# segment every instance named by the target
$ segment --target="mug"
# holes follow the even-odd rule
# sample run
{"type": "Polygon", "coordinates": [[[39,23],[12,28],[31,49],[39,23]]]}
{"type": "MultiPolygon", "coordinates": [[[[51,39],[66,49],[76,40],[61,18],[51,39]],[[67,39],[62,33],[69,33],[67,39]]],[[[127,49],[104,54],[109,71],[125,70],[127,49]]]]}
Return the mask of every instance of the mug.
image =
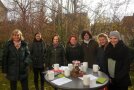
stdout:
{"type": "Polygon", "coordinates": [[[87,67],[88,69],[88,62],[83,62],[83,66],[87,67]]]}
{"type": "Polygon", "coordinates": [[[89,86],[90,84],[90,77],[87,75],[83,75],[83,85],[85,86],[89,86]]]}
{"type": "Polygon", "coordinates": [[[82,64],[82,71],[86,73],[87,71],[87,66],[83,66],[82,64]]]}
{"type": "Polygon", "coordinates": [[[83,62],[82,64],[83,68],[83,72],[86,72],[88,67],[88,62],[83,62]]]}
{"type": "Polygon", "coordinates": [[[48,79],[49,80],[53,80],[54,78],[54,71],[47,71],[46,75],[48,79]]]}
{"type": "Polygon", "coordinates": [[[98,72],[100,68],[97,64],[93,64],[93,72],[98,72]]]}
{"type": "Polygon", "coordinates": [[[70,70],[66,68],[64,71],[64,75],[67,77],[71,76],[70,75],[70,70]]]}
{"type": "Polygon", "coordinates": [[[53,64],[52,66],[54,69],[55,70],[59,70],[59,64],[53,64]]]}
{"type": "Polygon", "coordinates": [[[71,72],[73,69],[73,64],[69,63],[71,64],[68,64],[68,67],[71,72]]]}

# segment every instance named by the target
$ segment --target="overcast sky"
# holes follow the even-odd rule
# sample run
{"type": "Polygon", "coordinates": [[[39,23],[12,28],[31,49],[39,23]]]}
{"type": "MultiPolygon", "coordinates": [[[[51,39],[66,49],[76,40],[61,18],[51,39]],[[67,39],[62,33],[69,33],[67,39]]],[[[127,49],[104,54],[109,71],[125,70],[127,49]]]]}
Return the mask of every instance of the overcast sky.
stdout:
{"type": "MultiPolygon", "coordinates": [[[[118,10],[116,12],[119,16],[120,14],[120,17],[128,16],[132,16],[134,12],[134,0],[87,0],[83,0],[83,3],[87,5],[91,11],[89,11],[87,10],[89,14],[89,17],[93,15],[92,9],[94,12],[95,10],[100,3],[101,3],[103,7],[101,9],[103,12],[105,9],[105,12],[107,15],[108,16],[112,15],[113,9],[113,8],[116,9],[115,7],[120,4],[123,3],[123,5],[119,6],[118,10]],[[123,2],[125,1],[125,3],[123,2]]],[[[8,7],[10,3],[8,3],[8,0],[0,0],[6,5],[4,6],[8,7]]]]}
{"type": "Polygon", "coordinates": [[[84,4],[91,6],[89,7],[94,8],[99,4],[97,3],[104,3],[102,4],[107,6],[107,8],[110,7],[110,2],[111,4],[111,5],[116,6],[115,4],[124,3],[122,2],[127,1],[122,5],[120,6],[119,10],[123,10],[122,11],[126,13],[124,14],[132,15],[134,12],[134,0],[85,0],[83,1],[87,3],[84,4]]]}

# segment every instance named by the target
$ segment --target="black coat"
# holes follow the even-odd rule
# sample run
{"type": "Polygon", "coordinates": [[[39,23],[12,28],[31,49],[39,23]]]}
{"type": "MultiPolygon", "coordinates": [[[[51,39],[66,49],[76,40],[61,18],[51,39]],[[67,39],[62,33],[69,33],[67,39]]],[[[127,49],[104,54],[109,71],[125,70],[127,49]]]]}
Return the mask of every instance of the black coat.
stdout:
{"type": "Polygon", "coordinates": [[[81,45],[83,50],[84,56],[84,61],[87,62],[88,62],[88,67],[92,68],[92,65],[96,63],[97,56],[96,58],[97,54],[98,44],[95,40],[89,40],[91,41],[87,44],[83,42],[81,45]]]}
{"type": "Polygon", "coordinates": [[[8,41],[5,46],[4,49],[3,53],[2,66],[3,67],[2,70],[3,68],[2,72],[7,74],[7,78],[10,80],[19,80],[27,78],[28,74],[28,67],[27,67],[29,63],[31,63],[30,57],[29,56],[30,54],[27,43],[23,41],[21,41],[21,47],[17,50],[13,43],[13,41],[8,41]]]}
{"type": "Polygon", "coordinates": [[[75,45],[77,46],[71,46],[69,43],[66,47],[66,58],[68,62],[68,63],[72,63],[73,60],[78,60],[82,62],[83,62],[83,57],[84,59],[83,52],[82,48],[80,44],[75,45]]]}
{"type": "Polygon", "coordinates": [[[109,58],[113,58],[111,59],[116,60],[115,68],[115,72],[114,83],[117,85],[122,86],[120,87],[129,86],[131,84],[129,74],[129,70],[130,62],[128,58],[128,52],[129,54],[128,49],[125,44],[121,41],[120,40],[114,48],[113,46],[110,42],[108,45],[105,51],[105,55],[107,59],[109,58]]]}
{"type": "Polygon", "coordinates": [[[99,47],[97,51],[97,64],[98,64],[100,68],[100,72],[101,71],[105,73],[107,73],[107,68],[106,64],[108,63],[106,63],[105,52],[104,47],[99,47]]]}
{"type": "Polygon", "coordinates": [[[65,65],[65,51],[63,45],[60,44],[56,47],[52,46],[54,45],[52,44],[48,47],[47,54],[47,66],[51,68],[52,68],[52,65],[56,63],[60,64],[61,65],[65,65]]]}
{"type": "Polygon", "coordinates": [[[45,63],[46,63],[46,45],[44,41],[42,40],[38,41],[34,40],[32,44],[30,49],[32,62],[33,62],[33,67],[36,68],[43,68],[45,63]]]}

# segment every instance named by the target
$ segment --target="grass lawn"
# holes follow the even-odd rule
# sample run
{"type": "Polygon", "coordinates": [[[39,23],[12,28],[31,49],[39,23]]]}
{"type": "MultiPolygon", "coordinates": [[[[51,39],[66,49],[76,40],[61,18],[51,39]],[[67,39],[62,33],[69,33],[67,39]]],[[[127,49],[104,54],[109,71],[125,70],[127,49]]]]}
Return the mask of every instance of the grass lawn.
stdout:
{"type": "MultiPolygon", "coordinates": [[[[2,73],[0,71],[0,90],[10,90],[9,81],[5,78],[4,78],[2,73]]],[[[35,90],[34,85],[33,77],[32,70],[29,74],[29,90],[35,90]]],[[[45,90],[53,90],[53,88],[49,85],[46,83],[45,84],[45,90]]],[[[17,86],[18,89],[16,90],[21,90],[21,86],[19,82],[18,84],[18,88],[17,86]]]]}
{"type": "MultiPolygon", "coordinates": [[[[10,90],[9,81],[5,78],[4,78],[2,73],[0,73],[0,90],[10,90]]],[[[32,70],[29,74],[29,90],[35,90],[33,81],[33,77],[32,70]]],[[[132,84],[133,86],[128,89],[130,90],[134,90],[134,71],[132,71],[130,72],[132,84]]],[[[46,83],[45,84],[45,90],[53,90],[53,88],[46,83]]],[[[18,89],[16,90],[21,90],[21,87],[19,82],[18,84],[18,89]]]]}

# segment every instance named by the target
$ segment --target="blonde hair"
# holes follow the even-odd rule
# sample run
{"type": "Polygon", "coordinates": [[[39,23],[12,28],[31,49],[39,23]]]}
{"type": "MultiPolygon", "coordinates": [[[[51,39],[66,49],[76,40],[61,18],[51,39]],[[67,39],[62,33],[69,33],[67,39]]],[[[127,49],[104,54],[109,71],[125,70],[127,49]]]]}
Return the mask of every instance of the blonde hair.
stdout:
{"type": "Polygon", "coordinates": [[[24,38],[21,31],[22,30],[16,29],[14,30],[13,30],[12,34],[11,32],[10,40],[12,40],[14,34],[19,34],[20,36],[20,40],[24,40],[24,38]]]}
{"type": "Polygon", "coordinates": [[[107,42],[109,42],[109,40],[108,35],[104,33],[100,33],[97,37],[97,42],[99,37],[103,37],[106,38],[107,42]]]}

